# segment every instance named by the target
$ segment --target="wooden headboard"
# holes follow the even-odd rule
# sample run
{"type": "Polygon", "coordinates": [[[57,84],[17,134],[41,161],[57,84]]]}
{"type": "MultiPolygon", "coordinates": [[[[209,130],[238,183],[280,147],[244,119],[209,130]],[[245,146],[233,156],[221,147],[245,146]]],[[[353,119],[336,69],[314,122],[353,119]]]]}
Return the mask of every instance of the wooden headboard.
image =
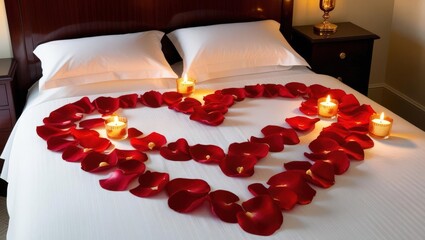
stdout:
{"type": "MultiPolygon", "coordinates": [[[[23,109],[28,88],[41,77],[41,69],[40,62],[33,53],[36,46],[42,43],[54,40],[84,37],[98,35],[126,33],[150,30],[154,29],[169,32],[178,28],[213,24],[260,20],[265,19],[274,19],[282,24],[281,30],[285,37],[289,40],[291,36],[292,28],[293,0],[127,0],[123,1],[109,0],[5,0],[6,9],[14,57],[18,61],[17,80],[15,86],[16,98],[18,113],[23,109]]],[[[171,62],[175,61],[180,57],[166,38],[163,42],[163,49],[167,59],[171,62]]]]}

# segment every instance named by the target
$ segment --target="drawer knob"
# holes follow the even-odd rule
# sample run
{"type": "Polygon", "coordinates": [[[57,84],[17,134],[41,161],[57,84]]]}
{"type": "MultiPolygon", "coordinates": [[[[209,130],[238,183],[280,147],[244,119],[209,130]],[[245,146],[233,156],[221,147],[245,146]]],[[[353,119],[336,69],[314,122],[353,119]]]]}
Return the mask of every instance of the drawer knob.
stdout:
{"type": "Polygon", "coordinates": [[[339,55],[340,59],[343,60],[346,58],[346,53],[345,52],[341,52],[339,55]]]}

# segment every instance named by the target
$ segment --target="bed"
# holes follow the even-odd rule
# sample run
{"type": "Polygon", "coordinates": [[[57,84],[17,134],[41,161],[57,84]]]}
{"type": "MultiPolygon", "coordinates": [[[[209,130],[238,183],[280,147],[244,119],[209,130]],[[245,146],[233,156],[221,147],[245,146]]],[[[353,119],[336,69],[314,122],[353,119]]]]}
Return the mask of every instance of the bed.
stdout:
{"type": "Polygon", "coordinates": [[[16,91],[18,107],[22,112],[1,156],[5,161],[1,177],[8,182],[7,206],[10,217],[7,239],[264,239],[354,239],[421,239],[425,236],[424,179],[425,133],[394,113],[332,77],[313,73],[305,62],[290,48],[293,1],[282,0],[200,1],[131,0],[123,2],[95,0],[91,1],[5,0],[14,54],[18,64],[16,91]],[[388,139],[371,137],[369,133],[369,118],[374,113],[384,112],[393,119],[391,133],[388,139]],[[127,117],[128,130],[124,139],[115,139],[106,133],[104,122],[112,113],[127,117]],[[318,117],[318,99],[330,94],[340,102],[336,118],[318,117]],[[195,91],[190,95],[176,94],[176,79],[185,75],[196,80],[195,91]],[[278,39],[279,50],[266,45],[278,39]],[[97,69],[104,69],[111,62],[114,69],[99,73],[97,69]],[[140,40],[149,47],[140,50],[140,40]],[[263,63],[273,57],[274,64],[263,63]],[[208,64],[215,58],[220,59],[214,64],[208,64]],[[62,59],[70,56],[71,62],[62,59]],[[236,57],[236,63],[228,62],[236,57]]]}

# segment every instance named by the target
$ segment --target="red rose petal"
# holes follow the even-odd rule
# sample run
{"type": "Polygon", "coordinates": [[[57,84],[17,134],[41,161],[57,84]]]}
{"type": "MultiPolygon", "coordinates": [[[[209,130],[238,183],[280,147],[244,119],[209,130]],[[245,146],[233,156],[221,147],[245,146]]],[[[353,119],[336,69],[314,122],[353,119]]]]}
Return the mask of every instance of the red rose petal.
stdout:
{"type": "Polygon", "coordinates": [[[356,133],[352,133],[344,139],[348,142],[351,141],[358,142],[363,149],[368,149],[373,147],[374,146],[374,142],[369,136],[365,134],[356,133]]]}
{"type": "Polygon", "coordinates": [[[335,176],[334,167],[331,163],[324,161],[316,161],[310,169],[306,171],[307,179],[313,184],[320,187],[327,188],[331,187],[335,182],[335,176]]]}
{"type": "Polygon", "coordinates": [[[342,112],[351,112],[356,109],[360,106],[360,104],[356,97],[352,94],[348,94],[344,96],[343,96],[340,101],[338,107],[338,109],[342,112]]]}
{"type": "Polygon", "coordinates": [[[270,188],[277,187],[285,187],[290,189],[294,191],[298,196],[298,204],[309,204],[315,196],[316,192],[306,181],[305,176],[305,171],[289,170],[275,175],[270,178],[267,182],[270,186],[270,188]]]}
{"type": "Polygon", "coordinates": [[[58,128],[51,126],[41,125],[43,126],[38,126],[36,127],[36,131],[38,136],[45,140],[47,140],[52,137],[60,137],[64,138],[70,135],[71,130],[69,129],[64,129],[58,128]]]}
{"type": "Polygon", "coordinates": [[[128,185],[138,176],[138,173],[130,174],[124,174],[123,171],[119,170],[115,170],[107,179],[103,179],[99,180],[101,187],[107,190],[114,191],[122,191],[127,190],[128,185]]]}
{"type": "Polygon", "coordinates": [[[142,162],[144,162],[148,160],[146,153],[136,150],[127,150],[115,149],[117,156],[118,160],[121,161],[132,160],[136,160],[142,162]]]}
{"type": "Polygon", "coordinates": [[[279,89],[278,94],[280,97],[289,98],[294,98],[298,96],[292,94],[286,86],[281,86],[279,89]]]}
{"type": "Polygon", "coordinates": [[[178,178],[170,181],[166,186],[166,191],[169,197],[168,204],[170,208],[178,212],[185,213],[192,211],[198,207],[205,201],[208,194],[210,190],[210,186],[204,180],[198,179],[190,179],[178,178]]]}
{"type": "Polygon", "coordinates": [[[71,135],[72,135],[75,139],[80,140],[84,138],[93,137],[99,137],[100,134],[97,131],[88,129],[76,129],[74,128],[70,130],[71,135]]]}
{"type": "Polygon", "coordinates": [[[246,96],[246,92],[245,92],[244,88],[225,88],[220,91],[221,94],[225,95],[229,95],[233,96],[236,101],[240,101],[244,100],[246,96]]]}
{"type": "Polygon", "coordinates": [[[346,143],[345,138],[344,138],[336,132],[332,131],[323,131],[319,134],[318,138],[326,138],[331,139],[335,141],[340,145],[342,145],[346,143]]]}
{"type": "Polygon", "coordinates": [[[84,151],[84,149],[77,146],[71,145],[72,146],[68,146],[63,152],[62,155],[62,159],[69,162],[80,162],[87,156],[88,152],[84,151]]]}
{"type": "Polygon", "coordinates": [[[220,168],[225,175],[231,177],[249,177],[253,175],[254,173],[254,169],[256,162],[257,164],[257,159],[255,156],[251,155],[237,155],[231,156],[227,155],[219,164],[220,168]]]}
{"type": "Polygon", "coordinates": [[[146,167],[144,163],[140,161],[136,160],[126,160],[124,161],[119,161],[118,166],[119,169],[122,170],[123,174],[128,175],[135,174],[139,174],[143,173],[146,169],[146,167]]]}
{"type": "Polygon", "coordinates": [[[304,156],[313,161],[324,160],[328,159],[327,158],[327,153],[306,153],[305,151],[304,156]]]}
{"type": "Polygon", "coordinates": [[[307,88],[307,86],[305,84],[297,82],[289,82],[291,83],[287,83],[285,86],[291,93],[292,95],[297,96],[301,96],[305,94],[306,94],[307,88]]]}
{"type": "Polygon", "coordinates": [[[347,96],[346,92],[340,89],[330,89],[328,93],[328,95],[332,96],[333,99],[335,99],[340,103],[344,101],[342,99],[346,94],[347,96]]]}
{"type": "Polygon", "coordinates": [[[168,107],[178,112],[183,112],[181,113],[189,114],[193,112],[194,111],[194,107],[198,106],[202,106],[201,102],[196,99],[192,98],[185,98],[183,101],[173,105],[171,105],[168,107]]]}
{"type": "Polygon", "coordinates": [[[132,127],[133,128],[129,128],[128,131],[128,137],[129,139],[142,136],[143,135],[143,131],[142,133],[141,131],[137,129],[132,127]]]}
{"type": "Polygon", "coordinates": [[[246,93],[246,97],[253,98],[257,98],[263,96],[264,88],[264,86],[259,84],[255,84],[257,85],[248,85],[244,87],[244,89],[246,93]]]}
{"type": "Polygon", "coordinates": [[[222,221],[230,223],[237,223],[237,216],[236,218],[237,213],[243,211],[242,207],[235,202],[239,202],[239,197],[231,192],[223,190],[217,190],[209,193],[209,198],[211,205],[211,210],[213,214],[220,218],[222,221]]]}
{"type": "Polygon", "coordinates": [[[152,91],[154,90],[146,92],[141,96],[141,98],[140,99],[143,104],[150,107],[155,108],[157,108],[161,106],[163,101],[162,94],[157,91],[152,91]]]}
{"type": "Polygon", "coordinates": [[[300,131],[308,131],[314,129],[316,121],[317,122],[321,120],[318,118],[313,118],[313,119],[301,116],[295,116],[297,117],[287,118],[284,120],[294,129],[300,131]]]}
{"type": "Polygon", "coordinates": [[[340,147],[338,143],[334,140],[326,137],[321,137],[312,141],[309,145],[309,149],[314,153],[326,153],[340,149],[340,147]]]}
{"type": "Polygon", "coordinates": [[[168,182],[169,182],[169,174],[167,173],[153,172],[147,171],[138,177],[139,185],[135,188],[131,189],[130,192],[134,195],[140,197],[148,197],[153,196],[157,194],[163,190],[168,182]]]}
{"type": "Polygon", "coordinates": [[[332,151],[326,155],[326,161],[328,161],[334,166],[334,170],[335,174],[339,175],[345,173],[348,169],[350,165],[350,161],[347,155],[347,154],[342,151],[332,151]]]}
{"type": "Polygon", "coordinates": [[[215,94],[210,94],[205,96],[203,99],[204,100],[205,104],[216,103],[221,103],[227,106],[227,107],[231,107],[233,105],[235,100],[233,96],[231,95],[225,95],[218,93],[213,93],[215,94]]]}
{"type": "Polygon", "coordinates": [[[98,172],[102,171],[107,170],[115,166],[116,166],[118,159],[117,161],[117,156],[115,152],[113,152],[109,154],[105,154],[97,152],[91,152],[86,155],[86,156],[81,162],[81,169],[87,172],[98,172]]]}
{"type": "Polygon", "coordinates": [[[162,94],[163,101],[169,106],[172,105],[176,104],[182,101],[183,97],[184,96],[180,93],[173,91],[171,92],[166,92],[162,94]]]}
{"type": "Polygon", "coordinates": [[[295,130],[278,126],[273,125],[269,125],[265,127],[260,131],[266,136],[273,135],[273,134],[277,134],[281,136],[283,138],[284,144],[290,145],[294,145],[299,143],[300,141],[297,134],[295,130]]]}
{"type": "Polygon", "coordinates": [[[259,138],[252,136],[251,135],[250,142],[257,143],[264,143],[268,145],[269,147],[269,151],[272,152],[280,152],[284,150],[284,143],[283,139],[280,135],[276,134],[272,135],[265,136],[264,138],[259,138]]]}
{"type": "Polygon", "coordinates": [[[95,106],[93,105],[88,97],[84,97],[79,100],[71,104],[81,108],[82,110],[82,112],[88,114],[92,113],[95,109],[95,106]]]}
{"type": "Polygon", "coordinates": [[[129,94],[125,95],[119,96],[119,103],[121,108],[135,108],[137,106],[138,98],[138,94],[129,94]]]}
{"type": "Polygon", "coordinates": [[[298,195],[292,190],[288,188],[284,187],[274,187],[269,189],[269,194],[282,210],[290,210],[294,208],[298,201],[298,195]]]}
{"type": "Polygon", "coordinates": [[[239,143],[233,143],[229,145],[228,154],[230,156],[252,156],[259,160],[263,158],[267,155],[269,151],[269,147],[268,145],[263,143],[249,142],[243,142],[239,143]]]}
{"type": "Polygon", "coordinates": [[[195,161],[202,163],[219,163],[224,159],[225,155],[223,149],[217,146],[213,145],[207,145],[197,144],[195,145],[190,147],[189,150],[192,157],[195,161]]]}
{"type": "Polygon", "coordinates": [[[218,111],[208,112],[210,113],[205,112],[202,108],[194,108],[194,110],[190,116],[190,119],[208,125],[213,126],[217,126],[224,122],[224,114],[218,111]]]}
{"type": "Polygon", "coordinates": [[[280,228],[283,222],[283,217],[282,213],[280,209],[275,203],[273,199],[269,196],[265,195],[261,195],[253,198],[249,200],[242,203],[243,209],[244,207],[244,212],[237,213],[238,222],[242,229],[249,233],[257,235],[266,236],[272,235],[274,232],[280,228]]]}
{"type": "Polygon", "coordinates": [[[250,184],[248,187],[249,192],[253,194],[255,196],[263,195],[267,195],[269,194],[268,190],[263,184],[259,183],[252,183],[254,184],[250,184]]]}
{"type": "Polygon", "coordinates": [[[115,112],[120,106],[120,102],[118,98],[108,97],[97,97],[99,98],[95,99],[93,103],[99,113],[104,114],[111,114],[115,112]]]}
{"type": "MultiPolygon", "coordinates": [[[[322,86],[323,85],[317,84],[313,84],[308,87],[309,91],[308,94],[310,99],[311,98],[318,99],[327,95],[330,89],[330,88],[322,86]]],[[[332,94],[331,96],[333,97],[332,94]]]]}
{"type": "Polygon", "coordinates": [[[317,115],[318,113],[317,100],[312,98],[301,103],[301,105],[299,108],[300,111],[306,115],[311,116],[317,115]]]}
{"type": "Polygon", "coordinates": [[[229,111],[228,110],[227,106],[221,103],[208,103],[210,104],[203,105],[202,108],[206,113],[215,112],[219,112],[223,114],[225,114],[229,111]]]}
{"type": "Polygon", "coordinates": [[[364,150],[360,144],[356,142],[352,141],[350,141],[348,142],[342,146],[342,150],[352,159],[357,160],[364,160],[364,150]]]}
{"type": "Polygon", "coordinates": [[[185,139],[181,138],[176,141],[177,142],[172,142],[167,145],[160,148],[160,155],[165,158],[169,160],[176,161],[187,161],[192,159],[192,158],[189,152],[189,147],[188,143],[185,139]]]}
{"type": "Polygon", "coordinates": [[[144,137],[138,138],[131,138],[130,141],[131,145],[136,149],[141,151],[158,150],[164,145],[168,142],[167,141],[166,138],[162,135],[158,133],[154,132],[152,132],[152,133],[144,137]]]}
{"type": "Polygon", "coordinates": [[[88,137],[80,138],[78,139],[81,146],[87,149],[90,149],[94,151],[101,152],[105,151],[107,149],[111,146],[111,144],[110,140],[96,136],[86,136],[88,137]]]}
{"type": "Polygon", "coordinates": [[[87,129],[91,129],[101,127],[103,127],[105,123],[105,120],[102,118],[93,118],[95,119],[90,119],[84,120],[79,122],[79,127],[82,128],[87,129]]]}
{"type": "Polygon", "coordinates": [[[279,84],[263,84],[264,88],[263,97],[271,98],[279,96],[279,89],[283,86],[279,84]]]}
{"type": "Polygon", "coordinates": [[[311,168],[312,164],[310,162],[304,161],[292,161],[284,164],[284,168],[288,170],[301,170],[305,171],[311,168]]]}
{"type": "Polygon", "coordinates": [[[69,146],[74,146],[78,144],[78,142],[74,140],[71,140],[65,139],[61,137],[52,137],[47,140],[47,149],[51,150],[52,151],[61,152],[66,148],[69,146]]]}

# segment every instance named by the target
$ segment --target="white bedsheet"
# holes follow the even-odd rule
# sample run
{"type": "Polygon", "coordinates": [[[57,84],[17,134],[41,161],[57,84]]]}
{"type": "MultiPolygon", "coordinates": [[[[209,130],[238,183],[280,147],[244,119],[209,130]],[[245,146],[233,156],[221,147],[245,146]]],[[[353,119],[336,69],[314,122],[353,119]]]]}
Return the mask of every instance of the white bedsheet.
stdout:
{"type": "MultiPolygon", "coordinates": [[[[63,161],[60,154],[46,150],[46,142],[37,136],[35,129],[52,110],[67,103],[72,102],[89,93],[84,89],[66,96],[57,92],[44,99],[33,99],[20,118],[9,141],[9,150],[1,155],[7,162],[1,176],[9,182],[7,204],[10,217],[8,239],[167,239],[265,239],[244,231],[236,224],[225,223],[212,216],[205,206],[191,214],[182,214],[175,212],[168,207],[166,194],[162,193],[152,198],[138,198],[127,192],[114,192],[105,190],[100,187],[98,180],[104,178],[107,174],[93,174],[82,171],[79,163],[71,163],[63,161]]],[[[422,239],[425,235],[425,185],[425,133],[393,113],[336,80],[326,76],[313,74],[305,69],[296,68],[289,71],[239,77],[203,82],[196,86],[200,90],[239,87],[259,83],[273,83],[302,82],[308,85],[318,83],[331,88],[339,88],[355,95],[361,103],[371,104],[376,111],[384,111],[394,119],[392,136],[385,140],[375,140],[375,146],[365,151],[365,161],[352,161],[350,168],[345,174],[336,177],[336,184],[328,189],[315,188],[317,193],[311,204],[298,205],[292,210],[284,213],[284,222],[281,228],[268,239],[422,239]]],[[[234,105],[229,111],[223,124],[217,127],[206,126],[190,120],[188,116],[163,107],[158,109],[143,107],[122,111],[129,119],[129,125],[137,128],[147,134],[154,131],[164,134],[169,142],[185,137],[191,146],[197,143],[215,144],[226,150],[229,143],[246,141],[250,136],[261,136],[260,128],[270,124],[286,126],[284,118],[302,115],[298,109],[301,99],[292,100],[277,98],[273,99],[247,99],[234,105]]],[[[305,160],[303,153],[309,151],[307,145],[311,140],[315,139],[322,128],[328,125],[333,121],[320,121],[312,132],[299,134],[302,143],[294,146],[286,146],[283,152],[271,153],[256,166],[254,176],[244,179],[226,177],[216,165],[206,165],[193,162],[177,162],[167,161],[157,154],[149,154],[148,169],[161,172],[169,172],[172,179],[180,177],[205,179],[213,189],[224,189],[232,191],[245,201],[252,197],[246,187],[253,182],[265,183],[270,176],[282,171],[283,163],[295,160],[305,160]]],[[[97,96],[117,96],[127,93],[142,93],[154,88],[150,85],[146,87],[129,85],[117,92],[90,96],[92,100],[97,96]]],[[[117,148],[132,149],[127,141],[116,141],[117,148]]],[[[160,91],[173,90],[174,83],[170,83],[169,88],[160,91]]]]}

